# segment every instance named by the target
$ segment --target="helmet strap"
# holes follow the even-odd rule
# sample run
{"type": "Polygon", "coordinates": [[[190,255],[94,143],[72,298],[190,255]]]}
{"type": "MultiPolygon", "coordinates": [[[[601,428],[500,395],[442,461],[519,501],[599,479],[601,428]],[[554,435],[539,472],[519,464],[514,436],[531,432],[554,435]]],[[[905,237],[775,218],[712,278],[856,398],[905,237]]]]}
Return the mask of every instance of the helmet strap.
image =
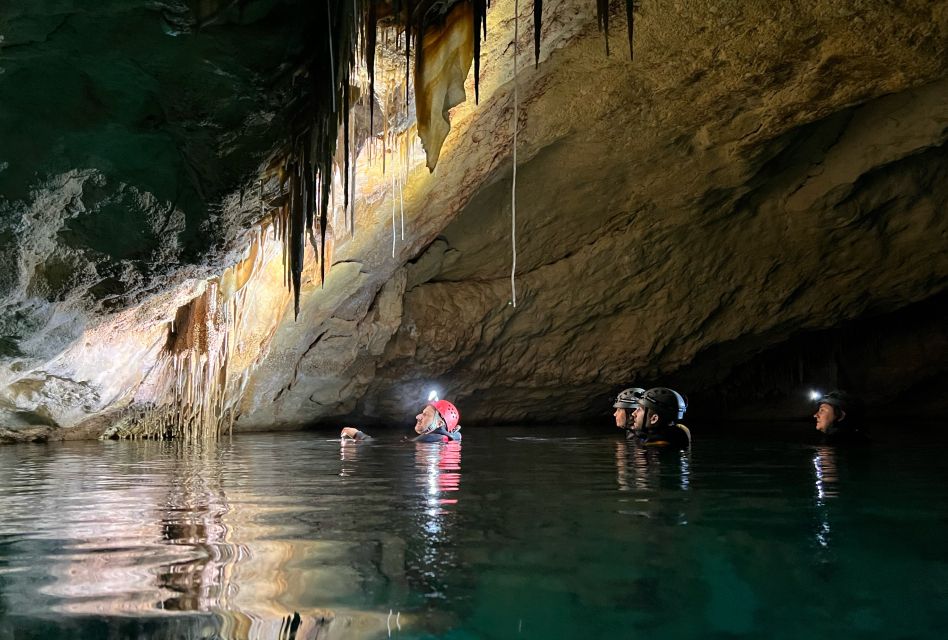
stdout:
{"type": "Polygon", "coordinates": [[[642,431],[647,433],[650,429],[650,420],[652,413],[650,408],[644,406],[643,425],[642,431]]]}
{"type": "Polygon", "coordinates": [[[435,414],[427,428],[426,433],[430,433],[442,427],[446,428],[446,422],[439,412],[436,410],[435,414]]]}

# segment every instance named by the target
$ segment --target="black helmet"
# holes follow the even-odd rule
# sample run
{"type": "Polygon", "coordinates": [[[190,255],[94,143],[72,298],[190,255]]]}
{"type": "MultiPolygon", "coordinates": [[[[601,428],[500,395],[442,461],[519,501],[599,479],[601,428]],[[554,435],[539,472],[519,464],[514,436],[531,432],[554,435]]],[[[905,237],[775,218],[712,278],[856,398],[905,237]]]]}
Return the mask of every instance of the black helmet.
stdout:
{"type": "Polygon", "coordinates": [[[646,389],[634,387],[632,388],[628,388],[619,393],[613,406],[615,408],[630,409],[634,409],[638,407],[641,398],[646,389]]]}
{"type": "Polygon", "coordinates": [[[677,419],[682,419],[687,409],[687,403],[682,395],[669,388],[660,387],[650,389],[644,393],[639,402],[643,406],[651,410],[663,418],[668,420],[677,419]]]}
{"type": "Polygon", "coordinates": [[[844,391],[838,390],[834,390],[820,396],[816,401],[817,407],[822,404],[827,404],[843,412],[849,411],[852,402],[848,394],[844,391]]]}

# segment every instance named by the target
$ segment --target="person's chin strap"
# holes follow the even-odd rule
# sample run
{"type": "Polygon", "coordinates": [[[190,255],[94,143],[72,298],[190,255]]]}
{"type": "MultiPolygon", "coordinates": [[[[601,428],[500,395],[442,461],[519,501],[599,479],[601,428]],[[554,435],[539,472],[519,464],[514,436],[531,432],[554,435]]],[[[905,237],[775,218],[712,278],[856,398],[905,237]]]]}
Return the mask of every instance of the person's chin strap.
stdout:
{"type": "Polygon", "coordinates": [[[421,435],[426,435],[431,433],[437,429],[442,426],[447,426],[443,419],[436,415],[434,416],[421,435]]]}

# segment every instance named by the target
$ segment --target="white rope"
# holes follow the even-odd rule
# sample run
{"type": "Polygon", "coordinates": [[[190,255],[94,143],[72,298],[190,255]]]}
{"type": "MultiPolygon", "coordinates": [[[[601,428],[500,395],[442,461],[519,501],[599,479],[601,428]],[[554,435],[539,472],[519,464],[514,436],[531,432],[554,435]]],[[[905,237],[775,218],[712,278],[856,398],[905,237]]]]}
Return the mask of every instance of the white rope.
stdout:
{"type": "Polygon", "coordinates": [[[392,204],[392,232],[393,236],[392,245],[392,257],[394,260],[396,253],[396,197],[395,174],[394,169],[391,173],[392,179],[392,190],[391,194],[392,204]]]}
{"type": "Polygon", "coordinates": [[[356,166],[358,155],[355,150],[354,129],[354,114],[350,108],[349,121],[350,138],[349,141],[349,159],[348,163],[350,195],[349,196],[349,206],[347,224],[348,231],[351,237],[354,235],[356,204],[355,200],[356,196],[356,176],[357,178],[356,166]]]}
{"type": "Polygon", "coordinates": [[[403,191],[405,180],[405,175],[406,169],[405,169],[402,155],[400,152],[399,161],[400,165],[399,178],[399,184],[398,182],[399,189],[401,232],[401,239],[403,242],[405,237],[404,230],[404,224],[405,220],[404,213],[404,196],[403,191]]]}
{"type": "Polygon", "coordinates": [[[339,173],[338,168],[334,162],[332,166],[331,174],[332,176],[331,180],[332,184],[329,194],[330,198],[330,207],[332,211],[332,220],[331,224],[334,231],[336,228],[337,208],[336,205],[336,195],[338,190],[337,186],[337,178],[339,173]]]}
{"type": "Polygon", "coordinates": [[[518,111],[518,95],[517,64],[519,32],[519,0],[515,0],[514,6],[515,10],[514,57],[513,78],[514,82],[513,97],[513,149],[512,156],[513,160],[512,173],[511,206],[511,233],[512,261],[511,276],[512,306],[516,308],[517,300],[515,276],[517,259],[516,242],[516,193],[517,159],[518,111]]]}

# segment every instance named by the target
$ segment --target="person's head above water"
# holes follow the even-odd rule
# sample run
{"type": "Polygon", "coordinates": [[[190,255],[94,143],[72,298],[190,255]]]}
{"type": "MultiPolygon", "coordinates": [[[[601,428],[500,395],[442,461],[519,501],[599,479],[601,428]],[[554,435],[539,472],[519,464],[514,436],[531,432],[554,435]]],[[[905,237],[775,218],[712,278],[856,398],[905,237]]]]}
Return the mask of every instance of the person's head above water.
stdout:
{"type": "Polygon", "coordinates": [[[683,396],[670,388],[658,387],[647,390],[641,397],[633,415],[633,427],[638,431],[645,431],[652,428],[659,428],[670,424],[674,424],[676,420],[682,419],[687,408],[687,404],[683,396]]]}
{"type": "Polygon", "coordinates": [[[415,432],[421,435],[429,433],[440,427],[444,428],[449,432],[453,432],[460,428],[459,423],[460,414],[454,404],[446,400],[436,400],[425,405],[423,409],[416,417],[415,432]]]}
{"type": "Polygon", "coordinates": [[[620,392],[613,405],[615,409],[614,415],[617,427],[623,429],[629,429],[632,425],[632,415],[634,410],[638,407],[641,396],[645,393],[645,389],[636,387],[631,387],[620,392]]]}
{"type": "Polygon", "coordinates": [[[847,418],[852,402],[846,391],[834,390],[819,397],[816,401],[817,409],[813,416],[816,421],[816,429],[827,435],[836,433],[847,418]]]}

